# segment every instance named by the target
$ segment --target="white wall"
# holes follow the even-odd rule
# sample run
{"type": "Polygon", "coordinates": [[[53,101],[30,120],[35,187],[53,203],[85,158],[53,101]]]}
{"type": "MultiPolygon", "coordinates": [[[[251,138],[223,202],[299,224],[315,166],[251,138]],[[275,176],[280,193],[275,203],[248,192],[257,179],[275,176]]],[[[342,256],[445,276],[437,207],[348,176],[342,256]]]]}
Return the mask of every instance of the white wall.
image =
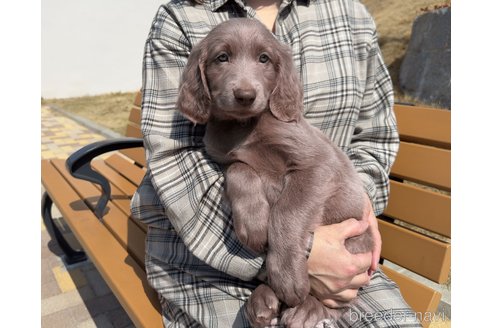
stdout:
{"type": "MultiPolygon", "coordinates": [[[[41,15],[42,34],[41,39],[41,96],[47,98],[55,97],[60,98],[124,91],[135,91],[141,86],[141,69],[144,44],[154,16],[163,0],[86,0],[82,1],[66,0],[42,0],[41,15]]],[[[29,43],[29,35],[24,35],[25,41],[29,43]]]]}

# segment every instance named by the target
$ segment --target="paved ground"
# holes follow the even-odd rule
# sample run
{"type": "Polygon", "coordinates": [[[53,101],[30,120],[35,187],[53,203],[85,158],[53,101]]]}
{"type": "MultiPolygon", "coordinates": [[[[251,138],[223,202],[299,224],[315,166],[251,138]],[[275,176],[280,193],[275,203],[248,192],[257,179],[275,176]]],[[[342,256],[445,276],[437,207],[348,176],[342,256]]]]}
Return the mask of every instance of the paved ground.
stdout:
{"type": "MultiPolygon", "coordinates": [[[[131,321],[94,266],[89,260],[81,263],[69,266],[64,263],[61,251],[56,242],[51,239],[42,221],[41,235],[42,277],[41,323],[43,328],[87,328],[91,327],[110,328],[121,328],[134,327],[131,321]]],[[[74,151],[89,143],[104,139],[103,135],[96,133],[59,113],[42,107],[42,158],[65,158],[74,151]]],[[[60,217],[56,209],[53,212],[54,217],[60,217]]],[[[59,222],[63,228],[63,221],[59,222]]]]}

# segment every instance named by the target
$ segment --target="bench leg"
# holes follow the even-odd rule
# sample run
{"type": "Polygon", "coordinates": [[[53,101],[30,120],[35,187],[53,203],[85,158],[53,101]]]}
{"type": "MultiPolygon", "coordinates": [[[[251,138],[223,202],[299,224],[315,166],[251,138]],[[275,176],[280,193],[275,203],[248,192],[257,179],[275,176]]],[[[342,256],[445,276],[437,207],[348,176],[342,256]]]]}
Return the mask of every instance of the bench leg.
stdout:
{"type": "Polygon", "coordinates": [[[42,215],[44,223],[52,239],[55,238],[58,244],[64,253],[67,264],[72,264],[84,261],[87,259],[85,252],[81,250],[74,250],[69,244],[66,240],[63,235],[54,222],[52,217],[51,210],[53,202],[46,191],[43,196],[42,205],[42,215]]]}

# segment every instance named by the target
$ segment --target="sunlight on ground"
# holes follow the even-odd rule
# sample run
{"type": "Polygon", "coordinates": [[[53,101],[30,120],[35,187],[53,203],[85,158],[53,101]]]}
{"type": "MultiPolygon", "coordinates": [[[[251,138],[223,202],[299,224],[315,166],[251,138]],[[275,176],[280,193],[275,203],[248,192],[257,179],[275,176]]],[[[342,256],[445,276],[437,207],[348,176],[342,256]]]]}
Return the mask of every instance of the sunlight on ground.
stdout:
{"type": "Polygon", "coordinates": [[[434,322],[429,325],[429,328],[450,328],[451,326],[451,322],[450,320],[446,320],[442,321],[441,320],[434,322]]]}

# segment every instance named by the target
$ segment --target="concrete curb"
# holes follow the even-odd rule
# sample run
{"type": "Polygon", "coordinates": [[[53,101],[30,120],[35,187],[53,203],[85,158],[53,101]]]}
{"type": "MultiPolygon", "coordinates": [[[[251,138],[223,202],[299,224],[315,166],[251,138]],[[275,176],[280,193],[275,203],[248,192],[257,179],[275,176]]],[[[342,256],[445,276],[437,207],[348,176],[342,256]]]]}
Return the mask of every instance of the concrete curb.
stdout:
{"type": "Polygon", "coordinates": [[[85,118],[84,118],[72,113],[70,113],[57,106],[53,105],[48,105],[47,107],[52,110],[71,119],[90,130],[101,135],[109,139],[119,138],[123,136],[122,135],[113,131],[85,118]]]}

